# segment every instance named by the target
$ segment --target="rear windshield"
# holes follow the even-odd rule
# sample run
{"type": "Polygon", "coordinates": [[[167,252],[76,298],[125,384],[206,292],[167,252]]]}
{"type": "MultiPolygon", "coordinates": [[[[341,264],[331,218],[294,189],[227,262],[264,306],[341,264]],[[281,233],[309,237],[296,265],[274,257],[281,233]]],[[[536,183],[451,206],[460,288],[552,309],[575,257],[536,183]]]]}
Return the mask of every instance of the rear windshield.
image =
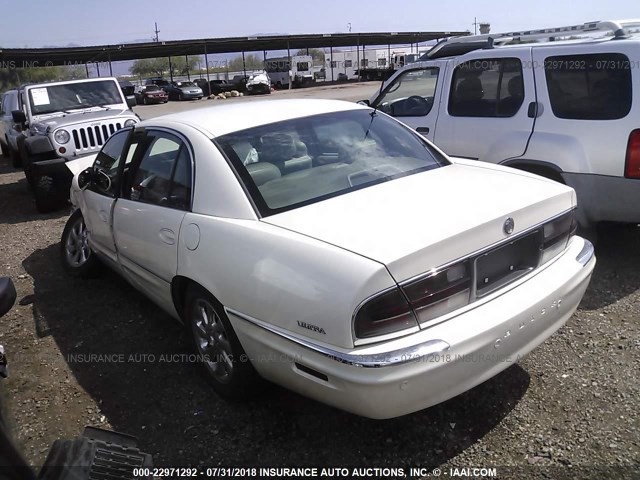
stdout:
{"type": "Polygon", "coordinates": [[[192,82],[186,81],[188,82],[177,82],[177,85],[181,87],[195,87],[196,85],[192,82]]]}
{"type": "Polygon", "coordinates": [[[145,91],[149,92],[156,91],[160,91],[161,89],[159,86],[155,85],[149,85],[145,87],[145,91]]]}
{"type": "Polygon", "coordinates": [[[214,140],[229,158],[254,203],[263,217],[329,198],[372,185],[446,165],[447,160],[409,129],[384,114],[370,110],[355,110],[311,116],[262,126],[226,135],[214,140]]]}
{"type": "Polygon", "coordinates": [[[75,83],[29,88],[28,93],[32,114],[37,115],[99,106],[103,106],[123,103],[122,95],[119,87],[115,81],[107,80],[75,83]]]}

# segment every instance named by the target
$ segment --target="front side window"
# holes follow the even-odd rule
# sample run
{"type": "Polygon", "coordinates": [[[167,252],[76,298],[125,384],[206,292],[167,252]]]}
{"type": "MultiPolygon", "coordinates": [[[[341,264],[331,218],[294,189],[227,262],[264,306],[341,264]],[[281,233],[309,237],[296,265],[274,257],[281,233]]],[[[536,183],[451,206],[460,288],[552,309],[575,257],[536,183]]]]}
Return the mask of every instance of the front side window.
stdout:
{"type": "Polygon", "coordinates": [[[448,108],[450,116],[469,117],[512,117],[519,111],[524,99],[524,86],[521,61],[516,58],[505,58],[503,59],[480,59],[468,61],[458,66],[454,71],[451,86],[448,108]]]}
{"type": "Polygon", "coordinates": [[[177,136],[164,132],[152,132],[147,133],[141,141],[142,146],[141,157],[131,169],[128,175],[128,180],[124,188],[123,197],[132,200],[157,205],[186,210],[189,206],[191,195],[191,157],[185,144],[177,136]]]}
{"type": "Polygon", "coordinates": [[[599,120],[619,119],[627,116],[631,108],[632,96],[631,66],[628,58],[622,54],[600,54],[578,55],[547,57],[544,63],[546,80],[552,111],[556,117],[566,119],[599,120]]]}
{"type": "Polygon", "coordinates": [[[396,117],[413,116],[425,116],[431,111],[434,101],[434,97],[438,79],[439,71],[438,67],[408,70],[397,77],[393,82],[374,103],[381,110],[388,114],[396,117]]]}
{"type": "Polygon", "coordinates": [[[267,216],[362,188],[447,165],[447,161],[412,131],[385,115],[366,109],[316,115],[267,125],[225,135],[214,140],[229,159],[262,216],[267,216]],[[247,152],[251,152],[254,161],[247,162],[247,152]]]}
{"type": "Polygon", "coordinates": [[[309,63],[307,62],[298,62],[297,65],[297,70],[300,71],[308,71],[309,69],[309,63]]]}

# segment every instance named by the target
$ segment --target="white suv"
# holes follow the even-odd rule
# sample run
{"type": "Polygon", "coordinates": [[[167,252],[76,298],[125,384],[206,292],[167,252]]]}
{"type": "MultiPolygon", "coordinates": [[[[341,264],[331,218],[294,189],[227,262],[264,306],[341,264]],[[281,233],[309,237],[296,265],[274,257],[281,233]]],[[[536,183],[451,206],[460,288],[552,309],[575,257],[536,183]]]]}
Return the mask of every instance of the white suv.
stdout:
{"type": "Polygon", "coordinates": [[[418,62],[406,66],[394,74],[370,101],[371,105],[399,119],[433,141],[450,155],[511,166],[567,184],[576,190],[579,204],[579,222],[583,228],[604,221],[640,224],[640,39],[639,21],[593,22],[575,26],[531,31],[451,38],[439,43],[418,62]]]}

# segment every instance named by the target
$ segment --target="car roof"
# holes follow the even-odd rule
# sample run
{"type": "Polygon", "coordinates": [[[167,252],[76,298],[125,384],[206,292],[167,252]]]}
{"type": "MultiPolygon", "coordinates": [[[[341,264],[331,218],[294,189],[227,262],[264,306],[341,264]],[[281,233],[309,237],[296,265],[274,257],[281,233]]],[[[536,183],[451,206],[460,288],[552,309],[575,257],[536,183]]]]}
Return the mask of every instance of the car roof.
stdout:
{"type": "Polygon", "coordinates": [[[195,109],[179,113],[171,114],[144,121],[138,125],[149,127],[155,125],[181,123],[210,133],[213,138],[230,133],[281,121],[321,114],[353,110],[367,110],[369,107],[351,102],[336,100],[310,99],[288,99],[281,100],[244,101],[195,109]]]}

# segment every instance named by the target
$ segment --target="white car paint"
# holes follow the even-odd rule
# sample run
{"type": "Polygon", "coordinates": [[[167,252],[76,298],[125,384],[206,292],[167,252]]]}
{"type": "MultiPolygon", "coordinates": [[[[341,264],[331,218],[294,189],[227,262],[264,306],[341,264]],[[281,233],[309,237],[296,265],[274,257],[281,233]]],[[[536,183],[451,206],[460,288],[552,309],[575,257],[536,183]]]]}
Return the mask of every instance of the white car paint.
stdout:
{"type": "MultiPolygon", "coordinates": [[[[171,283],[181,277],[201,285],[222,303],[241,343],[257,371],[266,378],[321,401],[358,414],[376,418],[398,416],[441,402],[495,375],[545,339],[567,321],[576,308],[588,284],[595,262],[591,244],[577,236],[551,261],[509,285],[439,319],[434,326],[416,326],[397,332],[366,339],[355,338],[353,318],[361,303],[405,280],[509,239],[502,229],[507,216],[516,218],[515,236],[574,208],[576,195],[568,187],[511,169],[456,161],[451,165],[389,181],[261,219],[228,162],[212,141],[217,136],[254,126],[323,113],[367,109],[347,102],[297,100],[218,106],[142,122],[138,128],[176,131],[187,141],[194,163],[192,210],[187,212],[120,199],[103,199],[111,216],[102,222],[100,236],[112,239],[109,247],[97,243],[95,226],[89,225],[91,246],[110,258],[112,266],[174,317],[181,318],[171,295],[171,283]],[[445,355],[492,354],[484,362],[467,362],[445,355]],[[325,381],[300,369],[301,364],[327,376],[325,381]],[[161,235],[169,228],[176,235],[174,244],[161,235]]],[[[87,218],[95,192],[79,189],[77,179],[80,165],[71,163],[75,173],[72,197],[87,218]]]]}

